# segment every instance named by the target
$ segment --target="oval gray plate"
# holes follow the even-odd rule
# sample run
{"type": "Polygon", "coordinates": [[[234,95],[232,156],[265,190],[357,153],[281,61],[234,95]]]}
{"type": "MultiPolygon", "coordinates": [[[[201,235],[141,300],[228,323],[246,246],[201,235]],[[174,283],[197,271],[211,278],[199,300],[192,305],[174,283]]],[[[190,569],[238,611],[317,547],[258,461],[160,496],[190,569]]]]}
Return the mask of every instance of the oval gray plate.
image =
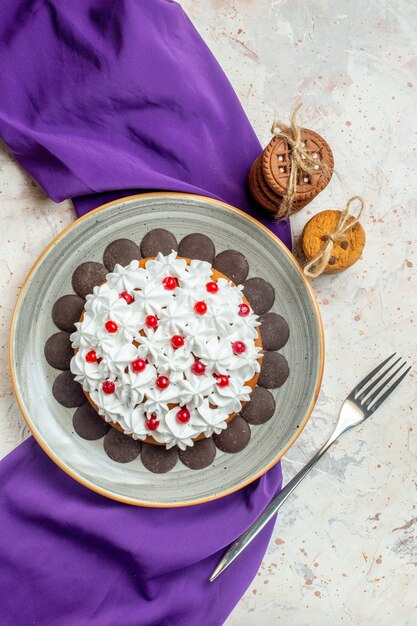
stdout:
{"type": "Polygon", "coordinates": [[[55,239],[36,262],[24,284],[15,309],[11,327],[10,358],[13,386],[20,408],[33,434],[46,453],[66,472],[85,486],[108,497],[131,504],[150,506],[183,506],[215,499],[237,490],[256,479],[276,463],[297,438],[312,411],[320,387],[323,364],[323,332],[318,308],[311,289],[294,258],[274,235],[254,219],[226,204],[198,196],[185,194],[151,193],[128,198],[105,205],[73,223],[55,239]],[[218,452],[212,467],[197,471],[189,470],[179,462],[173,470],[163,475],[152,474],[143,467],[139,459],[124,465],[111,461],[104,452],[102,440],[93,442],[83,440],[73,432],[72,415],[75,409],[67,409],[59,405],[52,396],[51,387],[58,372],[46,363],[43,352],[46,339],[57,330],[51,321],[51,308],[60,296],[72,292],[71,275],[80,262],[88,260],[102,261],[102,254],[108,243],[118,238],[130,238],[139,243],[146,232],[155,227],[169,228],[180,239],[190,232],[203,232],[213,239],[217,253],[230,247],[242,251],[250,262],[250,276],[260,276],[271,282],[276,291],[275,311],[287,319],[290,327],[290,339],[282,351],[290,365],[290,377],[282,388],[275,390],[276,412],[273,418],[262,426],[253,427],[251,441],[245,450],[235,455],[218,452]]]}

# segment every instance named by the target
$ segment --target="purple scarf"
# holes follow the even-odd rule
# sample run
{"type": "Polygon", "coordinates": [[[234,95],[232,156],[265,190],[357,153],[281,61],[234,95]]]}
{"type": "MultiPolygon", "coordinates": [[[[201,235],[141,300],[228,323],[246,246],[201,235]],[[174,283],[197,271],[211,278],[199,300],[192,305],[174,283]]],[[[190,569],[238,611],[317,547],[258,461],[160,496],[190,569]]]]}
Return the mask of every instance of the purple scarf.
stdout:
{"type": "MultiPolygon", "coordinates": [[[[223,200],[256,215],[247,195],[245,180],[249,167],[262,149],[225,75],[178,4],[166,0],[2,0],[0,7],[0,134],[21,165],[28,171],[50,197],[57,201],[73,197],[78,216],[109,200],[145,190],[166,190],[198,193],[223,200]]],[[[220,500],[182,509],[149,509],[120,504],[92,492],[69,478],[44,453],[31,437],[0,462],[0,621],[3,626],[49,625],[130,626],[216,626],[224,621],[256,574],[272,532],[271,524],[214,584],[207,580],[226,546],[249,526],[281,487],[282,477],[279,464],[255,483],[220,500]]],[[[289,223],[264,222],[290,246],[289,223]]]]}

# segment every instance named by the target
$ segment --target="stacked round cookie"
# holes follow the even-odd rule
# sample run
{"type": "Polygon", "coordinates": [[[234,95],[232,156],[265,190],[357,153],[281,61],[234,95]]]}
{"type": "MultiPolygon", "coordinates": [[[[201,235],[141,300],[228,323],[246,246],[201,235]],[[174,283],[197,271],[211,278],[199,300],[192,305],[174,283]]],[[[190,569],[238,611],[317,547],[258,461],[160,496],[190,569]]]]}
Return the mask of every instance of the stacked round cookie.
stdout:
{"type": "Polygon", "coordinates": [[[286,139],[276,135],[253,164],[248,175],[248,184],[251,193],[256,202],[277,219],[283,219],[303,208],[317,196],[327,185],[330,181],[334,164],[332,152],[326,141],[319,135],[313,131],[306,129],[301,129],[302,146],[312,159],[318,161],[312,166],[312,170],[308,173],[299,168],[292,207],[289,213],[283,209],[282,200],[287,193],[291,168],[291,150],[286,139]]]}
{"type": "MultiPolygon", "coordinates": [[[[75,268],[72,279],[74,293],[63,296],[52,306],[52,319],[60,330],[46,341],[45,358],[52,367],[63,370],[56,378],[53,387],[53,395],[59,403],[68,408],[78,407],[73,416],[74,431],[78,436],[91,441],[103,438],[104,451],[113,460],[120,463],[129,463],[139,456],[144,467],[153,472],[162,473],[170,470],[180,461],[189,469],[201,469],[208,466],[214,461],[217,449],[230,453],[237,453],[244,449],[250,441],[252,428],[258,428],[275,415],[275,400],[270,390],[281,386],[289,375],[287,360],[279,351],[287,342],[289,335],[288,325],[279,314],[270,311],[275,301],[274,288],[260,277],[249,277],[249,263],[243,254],[235,250],[225,250],[216,255],[215,247],[211,239],[200,233],[187,234],[178,244],[172,233],[163,229],[154,229],[145,234],[139,246],[129,239],[119,239],[108,244],[103,255],[104,265],[95,261],[87,261],[75,268]],[[249,304],[250,312],[245,321],[256,320],[259,325],[253,325],[252,330],[260,331],[263,348],[263,356],[258,380],[248,401],[237,399],[241,404],[240,413],[226,422],[226,428],[214,429],[211,437],[202,435],[182,450],[178,444],[171,447],[149,443],[148,437],[142,441],[122,432],[105,421],[87,399],[82,388],[69,368],[73,354],[70,337],[89,302],[98,307],[100,298],[95,299],[95,293],[112,273],[121,278],[133,260],[133,269],[141,269],[147,257],[168,256],[175,250],[179,256],[195,260],[186,262],[186,267],[197,267],[203,261],[212,265],[212,276],[220,278],[230,286],[230,281],[242,287],[234,288],[241,299],[234,305],[249,304]],[[122,265],[122,270],[116,269],[116,264],[122,265]]],[[[127,310],[135,303],[128,304],[117,285],[117,297],[113,306],[127,310]]],[[[142,344],[140,339],[132,345],[138,351],[142,344]]],[[[212,382],[216,383],[219,372],[212,372],[212,382]]],[[[205,295],[216,296],[206,291],[206,283],[202,283],[205,295]]],[[[155,363],[144,366],[152,373],[155,363]]],[[[184,402],[179,402],[174,415],[182,408],[184,402]]],[[[169,344],[175,334],[171,334],[165,346],[170,349],[169,344]]],[[[100,357],[99,350],[95,350],[97,359],[95,368],[100,357]]],[[[202,365],[211,366],[201,358],[202,365]]],[[[237,400],[226,396],[228,402],[237,400]]],[[[241,380],[243,388],[247,381],[241,380]]],[[[229,348],[234,343],[228,340],[229,348]]],[[[259,338],[253,340],[260,345],[259,338]]],[[[184,420],[189,415],[181,415],[184,420]]]]}

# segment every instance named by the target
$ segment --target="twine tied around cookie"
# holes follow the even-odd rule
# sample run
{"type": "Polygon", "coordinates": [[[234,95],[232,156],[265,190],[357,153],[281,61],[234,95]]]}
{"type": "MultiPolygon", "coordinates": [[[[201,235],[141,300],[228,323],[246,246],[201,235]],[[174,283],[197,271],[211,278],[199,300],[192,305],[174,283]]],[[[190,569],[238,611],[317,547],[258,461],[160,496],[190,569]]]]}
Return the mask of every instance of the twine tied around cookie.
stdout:
{"type": "Polygon", "coordinates": [[[289,176],[287,190],[280,205],[280,219],[288,217],[293,213],[296,189],[299,172],[301,171],[307,174],[312,174],[316,172],[318,166],[325,170],[332,172],[333,170],[326,164],[315,158],[306,150],[306,146],[301,137],[301,128],[297,123],[296,119],[302,104],[300,103],[293,111],[290,120],[290,126],[280,121],[274,121],[270,132],[275,136],[284,138],[290,148],[289,155],[290,160],[289,167],[289,176]]]}
{"type": "Polygon", "coordinates": [[[340,213],[338,222],[334,231],[326,236],[326,241],[323,247],[317,255],[305,265],[303,271],[306,276],[313,279],[323,273],[332,255],[334,243],[342,239],[346,232],[357,224],[362,214],[364,207],[364,200],[359,196],[353,196],[348,201],[345,207],[340,213]],[[356,201],[359,202],[358,212],[356,216],[351,212],[352,204],[356,201]]]}

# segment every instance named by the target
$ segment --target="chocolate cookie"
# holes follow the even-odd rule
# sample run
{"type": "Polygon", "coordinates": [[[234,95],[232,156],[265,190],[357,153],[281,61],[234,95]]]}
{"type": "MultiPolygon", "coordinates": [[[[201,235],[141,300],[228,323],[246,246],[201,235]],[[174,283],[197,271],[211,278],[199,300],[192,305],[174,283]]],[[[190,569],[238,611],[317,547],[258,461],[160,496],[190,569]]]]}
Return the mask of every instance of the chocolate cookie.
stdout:
{"type": "Polygon", "coordinates": [[[114,461],[118,463],[128,463],[137,458],[141,451],[142,443],[123,433],[114,428],[111,427],[105,436],[103,444],[106,454],[114,461]]]}
{"type": "Polygon", "coordinates": [[[260,375],[258,381],[258,385],[265,388],[270,389],[281,387],[289,376],[289,370],[288,363],[285,357],[278,352],[267,352],[264,353],[260,375]]]}
{"type": "Polygon", "coordinates": [[[265,313],[273,306],[275,299],[275,291],[271,284],[259,277],[255,277],[247,280],[243,283],[243,293],[249,302],[255,314],[260,315],[265,313]]]}
{"type": "Polygon", "coordinates": [[[89,402],[87,402],[80,406],[75,412],[73,416],[73,426],[76,433],[82,438],[86,440],[96,440],[101,438],[108,432],[111,427],[105,420],[98,415],[89,402]]]}
{"type": "Polygon", "coordinates": [[[143,258],[154,257],[160,252],[165,255],[169,254],[174,250],[175,252],[178,248],[178,243],[173,233],[161,228],[150,230],[143,238],[140,246],[140,250],[143,258]]]}
{"type": "Polygon", "coordinates": [[[61,297],[54,304],[52,310],[52,319],[55,325],[60,329],[64,331],[73,332],[76,330],[74,324],[79,320],[85,304],[85,300],[79,296],[74,294],[69,294],[61,297]]]}
{"type": "MultiPolygon", "coordinates": [[[[358,221],[354,226],[345,232],[342,238],[334,243],[332,254],[323,273],[334,273],[342,271],[355,263],[361,256],[366,240],[364,229],[358,221]]],[[[308,221],[304,228],[301,239],[302,248],[307,259],[311,260],[316,257],[325,244],[329,235],[335,231],[341,212],[336,210],[326,210],[316,215],[308,221]]]]}
{"type": "Polygon", "coordinates": [[[224,452],[233,453],[241,452],[248,444],[251,436],[251,431],[247,422],[238,414],[228,425],[226,429],[222,430],[218,435],[214,433],[213,439],[217,447],[224,452]]]}
{"type": "Polygon", "coordinates": [[[241,252],[234,250],[225,250],[216,256],[213,262],[213,267],[225,275],[237,285],[243,283],[247,278],[249,271],[249,264],[245,256],[241,252]]]}
{"type": "Polygon", "coordinates": [[[53,384],[52,391],[54,398],[63,406],[69,408],[74,408],[80,406],[85,403],[86,398],[80,384],[74,380],[74,376],[68,369],[59,374],[56,378],[53,384]]]}
{"type": "Polygon", "coordinates": [[[179,450],[179,457],[182,463],[191,469],[195,470],[202,469],[211,465],[213,462],[216,455],[216,447],[212,438],[205,438],[195,442],[193,447],[188,447],[184,450],[179,450]]]}
{"type": "MultiPolygon", "coordinates": [[[[302,128],[300,133],[306,151],[312,158],[317,160],[317,165],[310,174],[299,169],[296,190],[294,198],[296,202],[307,200],[309,202],[325,188],[331,179],[334,162],[331,150],[326,141],[319,135],[311,130],[302,128]]],[[[275,136],[264,150],[262,158],[262,170],[269,187],[280,196],[286,196],[291,168],[291,150],[285,138],[281,136],[275,136]]]]}
{"type": "Polygon", "coordinates": [[[211,239],[205,235],[200,233],[193,233],[184,237],[181,241],[178,247],[178,256],[206,261],[212,263],[215,256],[215,246],[211,239]]]}
{"type": "Polygon", "coordinates": [[[124,266],[128,265],[132,260],[139,260],[141,256],[140,250],[137,244],[131,240],[122,238],[111,242],[106,248],[103,254],[103,260],[104,264],[109,271],[112,272],[116,264],[124,266]]]}
{"type": "Polygon", "coordinates": [[[61,331],[49,337],[45,344],[44,349],[45,358],[50,365],[56,369],[65,370],[69,369],[71,359],[74,354],[70,340],[70,333],[61,331]]]}
{"type": "Polygon", "coordinates": [[[257,386],[253,391],[250,397],[250,401],[245,404],[241,411],[241,415],[249,424],[256,425],[260,425],[266,423],[274,414],[276,405],[275,400],[271,392],[265,388],[257,386]]]}
{"type": "Polygon", "coordinates": [[[259,317],[259,321],[261,322],[260,330],[263,348],[266,350],[279,350],[287,343],[289,336],[289,328],[285,319],[279,315],[273,312],[269,312],[259,317]]]}
{"type": "Polygon", "coordinates": [[[168,449],[164,446],[148,444],[144,444],[141,457],[144,467],[153,473],[162,474],[168,472],[176,465],[178,458],[178,450],[176,446],[168,449]]]}
{"type": "Polygon", "coordinates": [[[107,274],[107,270],[102,264],[92,261],[88,261],[78,266],[75,270],[72,277],[72,285],[74,290],[79,296],[83,297],[93,292],[94,287],[104,282],[107,274]]]}

